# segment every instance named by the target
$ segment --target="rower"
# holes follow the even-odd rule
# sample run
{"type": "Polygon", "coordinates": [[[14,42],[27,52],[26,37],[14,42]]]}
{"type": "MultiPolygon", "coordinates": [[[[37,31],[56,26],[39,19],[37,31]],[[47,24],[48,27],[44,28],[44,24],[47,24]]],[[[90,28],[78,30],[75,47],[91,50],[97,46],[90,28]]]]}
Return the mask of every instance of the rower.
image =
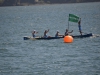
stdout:
{"type": "Polygon", "coordinates": [[[68,32],[68,29],[66,29],[65,36],[70,35],[68,34],[73,32],[73,30],[70,32],[68,32]]]}
{"type": "Polygon", "coordinates": [[[56,31],[55,37],[61,37],[59,36],[63,37],[65,35],[61,35],[57,29],[57,33],[56,31]]]}
{"type": "Polygon", "coordinates": [[[81,17],[78,23],[79,31],[82,36],[81,24],[81,17]]]}
{"type": "Polygon", "coordinates": [[[55,37],[58,37],[59,35],[59,31],[57,29],[57,33],[56,31],[55,37]]]}
{"type": "Polygon", "coordinates": [[[44,31],[44,36],[42,37],[47,38],[48,37],[47,34],[49,31],[49,29],[44,31]]]}
{"type": "Polygon", "coordinates": [[[35,34],[39,32],[35,32],[37,31],[35,30],[32,32],[32,36],[35,37],[36,37],[35,34]]]}

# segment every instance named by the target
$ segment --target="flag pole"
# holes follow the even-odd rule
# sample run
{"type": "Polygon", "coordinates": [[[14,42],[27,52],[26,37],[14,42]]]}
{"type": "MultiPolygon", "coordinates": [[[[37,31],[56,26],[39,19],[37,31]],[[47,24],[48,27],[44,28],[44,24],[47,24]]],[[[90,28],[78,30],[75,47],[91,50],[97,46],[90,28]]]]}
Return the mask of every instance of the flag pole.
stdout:
{"type": "Polygon", "coordinates": [[[69,29],[69,20],[68,22],[68,31],[69,29]]]}
{"type": "Polygon", "coordinates": [[[69,16],[68,18],[68,31],[69,29],[69,16]]]}

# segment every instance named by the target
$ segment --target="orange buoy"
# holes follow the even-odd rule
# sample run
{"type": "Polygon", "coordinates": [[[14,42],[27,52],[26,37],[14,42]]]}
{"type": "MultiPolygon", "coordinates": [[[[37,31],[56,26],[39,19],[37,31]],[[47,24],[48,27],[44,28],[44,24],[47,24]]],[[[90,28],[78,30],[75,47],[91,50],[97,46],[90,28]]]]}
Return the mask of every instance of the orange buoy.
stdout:
{"type": "Polygon", "coordinates": [[[67,43],[72,43],[73,41],[73,37],[69,35],[68,35],[64,37],[64,42],[67,43]]]}

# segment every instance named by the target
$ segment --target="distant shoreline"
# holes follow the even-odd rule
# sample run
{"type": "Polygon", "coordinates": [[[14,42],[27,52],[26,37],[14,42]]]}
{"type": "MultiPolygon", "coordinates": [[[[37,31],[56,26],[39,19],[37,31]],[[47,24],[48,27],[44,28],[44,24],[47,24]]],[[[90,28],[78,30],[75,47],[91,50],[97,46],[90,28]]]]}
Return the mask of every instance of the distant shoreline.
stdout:
{"type": "Polygon", "coordinates": [[[41,5],[48,5],[61,4],[67,4],[80,3],[91,3],[100,2],[100,1],[97,1],[93,2],[75,2],[63,3],[43,3],[45,2],[41,3],[35,3],[37,4],[28,3],[23,3],[16,5],[0,5],[0,7],[4,7],[11,6],[28,6],[41,5]]]}

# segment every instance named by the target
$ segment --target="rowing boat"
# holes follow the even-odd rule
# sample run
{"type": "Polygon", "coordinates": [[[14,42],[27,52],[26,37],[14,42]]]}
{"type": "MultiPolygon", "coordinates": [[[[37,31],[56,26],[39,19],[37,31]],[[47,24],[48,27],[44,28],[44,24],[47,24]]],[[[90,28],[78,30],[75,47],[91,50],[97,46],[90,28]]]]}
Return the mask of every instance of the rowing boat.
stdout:
{"type": "Polygon", "coordinates": [[[91,33],[87,33],[89,34],[79,35],[71,36],[74,38],[81,38],[90,37],[94,35],[91,33]]]}
{"type": "Polygon", "coordinates": [[[28,39],[33,40],[45,40],[58,39],[63,38],[63,36],[59,37],[46,37],[48,38],[40,37],[34,37],[36,38],[32,37],[24,36],[23,39],[26,40],[30,40],[28,39]]]}
{"type": "MultiPolygon", "coordinates": [[[[64,36],[56,37],[46,37],[48,38],[41,37],[37,37],[33,38],[35,37],[24,36],[23,39],[26,40],[46,40],[57,39],[64,38],[64,36]]],[[[73,38],[82,38],[89,37],[93,36],[92,33],[88,33],[90,34],[78,35],[74,36],[76,35],[72,35],[73,38]]]]}

